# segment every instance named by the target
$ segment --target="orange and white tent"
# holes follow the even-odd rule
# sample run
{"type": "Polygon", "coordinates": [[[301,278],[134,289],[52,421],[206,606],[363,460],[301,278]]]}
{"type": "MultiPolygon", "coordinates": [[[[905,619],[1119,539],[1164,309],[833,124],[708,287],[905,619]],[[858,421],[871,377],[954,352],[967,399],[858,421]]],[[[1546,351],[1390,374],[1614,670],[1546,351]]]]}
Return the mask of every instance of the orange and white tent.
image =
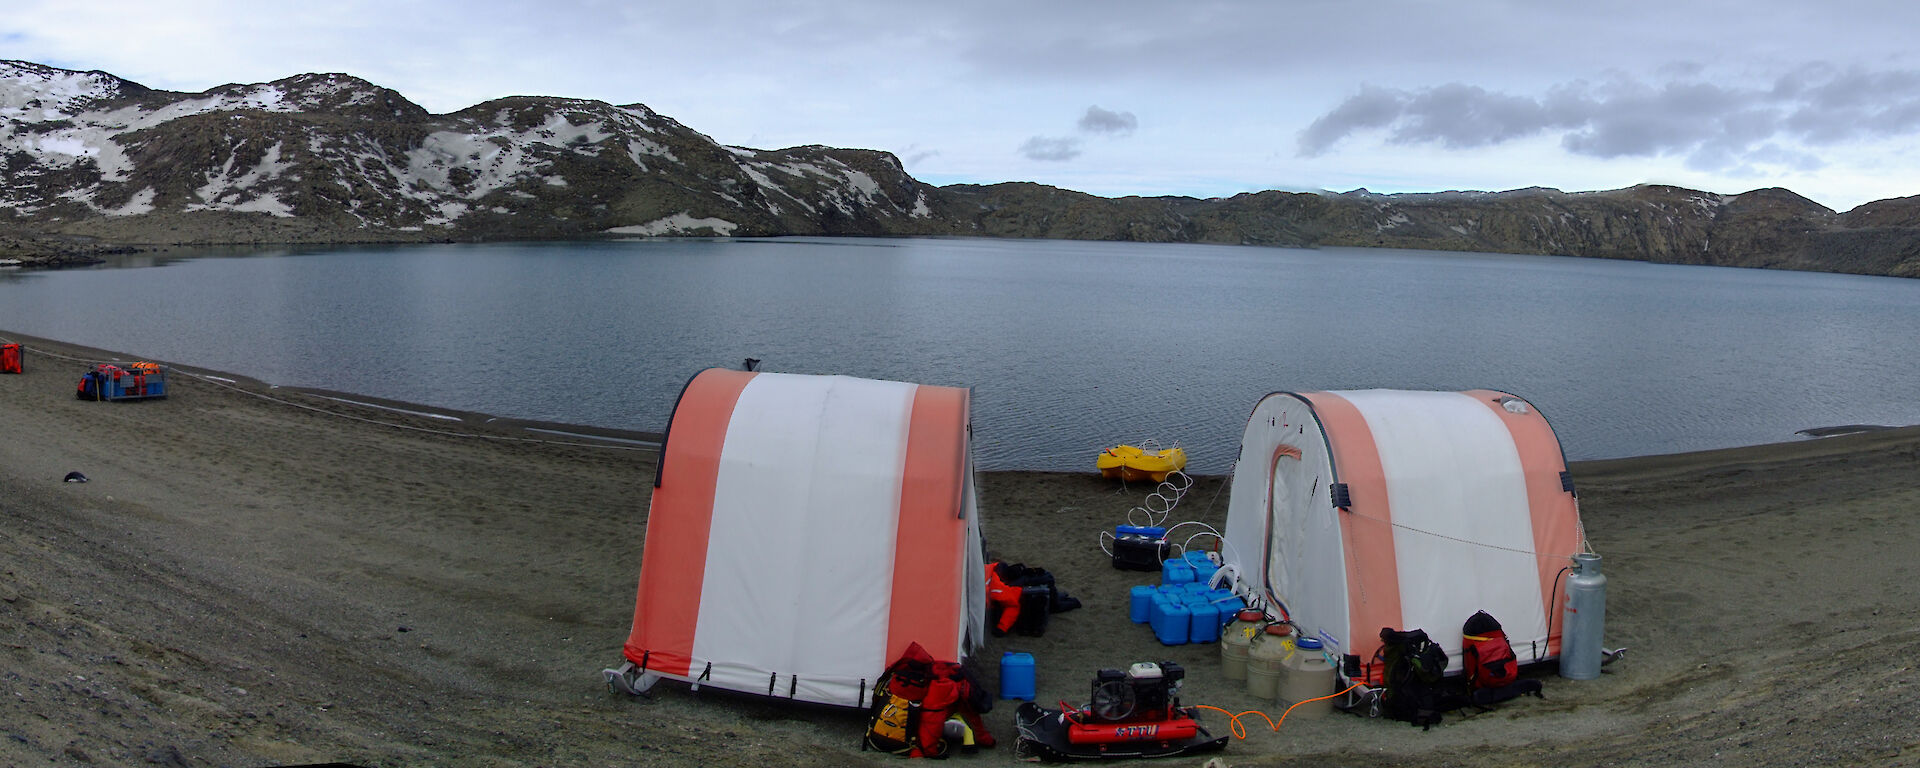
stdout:
{"type": "Polygon", "coordinates": [[[1256,405],[1247,425],[1233,479],[1223,555],[1237,568],[1241,589],[1262,597],[1328,648],[1367,664],[1380,645],[1380,629],[1422,629],[1449,653],[1451,670],[1461,669],[1462,623],[1482,609],[1500,620],[1521,664],[1557,657],[1556,576],[1585,545],[1573,488],[1559,440],[1539,411],[1520,398],[1497,391],[1442,392],[1367,390],[1269,394],[1256,405]]]}
{"type": "Polygon", "coordinates": [[[970,456],[969,393],[965,389],[853,378],[709,369],[690,380],[675,408],[663,445],[649,514],[632,629],[623,649],[629,665],[608,672],[608,682],[643,691],[662,677],[757,694],[842,706],[866,706],[879,674],[913,641],[938,658],[959,661],[984,640],[985,575],[970,456]]]}

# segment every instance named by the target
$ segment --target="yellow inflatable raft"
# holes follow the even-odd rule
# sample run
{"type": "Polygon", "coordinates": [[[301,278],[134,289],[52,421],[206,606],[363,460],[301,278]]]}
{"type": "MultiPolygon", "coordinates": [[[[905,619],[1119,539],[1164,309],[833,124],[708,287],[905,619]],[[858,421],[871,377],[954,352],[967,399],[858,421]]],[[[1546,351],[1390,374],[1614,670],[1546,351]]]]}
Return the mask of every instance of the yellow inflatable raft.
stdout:
{"type": "Polygon", "coordinates": [[[1178,446],[1160,450],[1152,450],[1130,445],[1120,445],[1103,451],[1097,456],[1096,465],[1103,477],[1120,479],[1130,482],[1149,480],[1157,483],[1164,481],[1170,473],[1182,470],[1186,462],[1186,452],[1178,446]]]}

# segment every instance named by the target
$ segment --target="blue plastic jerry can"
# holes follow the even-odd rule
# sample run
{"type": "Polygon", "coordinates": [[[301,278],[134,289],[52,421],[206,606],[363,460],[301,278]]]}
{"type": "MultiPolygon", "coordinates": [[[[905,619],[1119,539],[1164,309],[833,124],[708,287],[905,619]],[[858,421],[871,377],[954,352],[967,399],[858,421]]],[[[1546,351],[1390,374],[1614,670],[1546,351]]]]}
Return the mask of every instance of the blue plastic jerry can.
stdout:
{"type": "Polygon", "coordinates": [[[1181,584],[1194,582],[1194,572],[1190,564],[1183,560],[1167,560],[1162,563],[1162,582],[1169,584],[1181,584]]]}
{"type": "Polygon", "coordinates": [[[1155,587],[1148,585],[1137,585],[1131,588],[1129,595],[1129,619],[1135,623],[1147,623],[1150,619],[1153,598],[1159,592],[1155,587]]]}
{"type": "Polygon", "coordinates": [[[1034,700],[1036,689],[1036,673],[1034,657],[1030,654],[1023,652],[1004,652],[1000,667],[1000,697],[1004,699],[1022,699],[1030,701],[1034,700]]]}
{"type": "Polygon", "coordinates": [[[1189,641],[1195,643],[1210,643],[1219,640],[1221,628],[1220,614],[1217,608],[1211,604],[1202,602],[1188,605],[1191,616],[1189,631],[1189,641]]]}
{"type": "Polygon", "coordinates": [[[1186,644],[1189,640],[1191,626],[1191,612],[1187,606],[1179,603],[1164,603],[1158,620],[1151,625],[1157,638],[1163,645],[1177,645],[1186,644]]]}

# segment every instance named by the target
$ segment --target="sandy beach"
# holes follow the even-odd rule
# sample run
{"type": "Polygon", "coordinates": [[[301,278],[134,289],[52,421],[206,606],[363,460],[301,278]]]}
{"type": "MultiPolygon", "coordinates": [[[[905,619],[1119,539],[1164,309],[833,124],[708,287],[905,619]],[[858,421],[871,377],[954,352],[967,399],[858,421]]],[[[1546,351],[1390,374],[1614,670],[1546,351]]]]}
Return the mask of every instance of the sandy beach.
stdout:
{"type": "MultiPolygon", "coordinates": [[[[141,358],[0,332],[28,346],[25,374],[0,377],[0,765],[264,766],[339,761],[368,766],[877,765],[896,761],[859,750],[860,715],[663,684],[647,699],[609,693],[598,670],[618,663],[630,620],[655,458],[643,435],[595,433],[341,395],[277,388],[224,373],[174,368],[167,400],[103,403],[76,401],[72,388],[91,362],[141,358]],[[62,482],[74,470],[91,482],[62,482]]],[[[1606,645],[1630,650],[1597,681],[1573,682],[1540,672],[1546,694],[1479,715],[1453,714],[1433,730],[1345,715],[1288,722],[1275,733],[1259,718],[1219,756],[1230,765],[1920,765],[1920,578],[1920,428],[1900,428],[1701,453],[1574,464],[1585,528],[1610,577],[1606,645]]],[[[1126,617],[1126,589],[1151,575],[1111,569],[1095,540],[1150,491],[1088,474],[984,473],[978,478],[983,525],[993,555],[1049,569],[1084,608],[1055,616],[1044,638],[996,638],[983,652],[990,673],[1003,650],[1031,651],[1038,661],[1038,700],[1083,703],[1095,669],[1168,658],[1188,666],[1185,701],[1240,712],[1257,703],[1220,676],[1216,645],[1164,647],[1126,617]]],[[[1174,517],[1224,523],[1224,477],[1201,477],[1174,517]]],[[[1002,745],[955,761],[988,766],[1014,763],[1011,702],[986,715],[1002,745]]]]}

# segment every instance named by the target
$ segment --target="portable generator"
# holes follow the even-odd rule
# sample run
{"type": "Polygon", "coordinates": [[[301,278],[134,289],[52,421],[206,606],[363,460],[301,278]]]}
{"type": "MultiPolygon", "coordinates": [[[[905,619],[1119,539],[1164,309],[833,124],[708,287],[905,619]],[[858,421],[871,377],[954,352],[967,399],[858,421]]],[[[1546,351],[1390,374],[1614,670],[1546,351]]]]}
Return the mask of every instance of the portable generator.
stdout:
{"type": "Polygon", "coordinates": [[[1049,710],[1027,702],[1015,714],[1020,736],[1015,748],[1018,756],[1057,760],[1115,757],[1161,757],[1216,750],[1226,745],[1226,736],[1214,737],[1198,722],[1193,709],[1180,706],[1179,692],[1185,669],[1173,661],[1135,663],[1126,670],[1101,669],[1092,681],[1089,705],[1081,709],[1062,704],[1061,709],[1049,710]]]}

